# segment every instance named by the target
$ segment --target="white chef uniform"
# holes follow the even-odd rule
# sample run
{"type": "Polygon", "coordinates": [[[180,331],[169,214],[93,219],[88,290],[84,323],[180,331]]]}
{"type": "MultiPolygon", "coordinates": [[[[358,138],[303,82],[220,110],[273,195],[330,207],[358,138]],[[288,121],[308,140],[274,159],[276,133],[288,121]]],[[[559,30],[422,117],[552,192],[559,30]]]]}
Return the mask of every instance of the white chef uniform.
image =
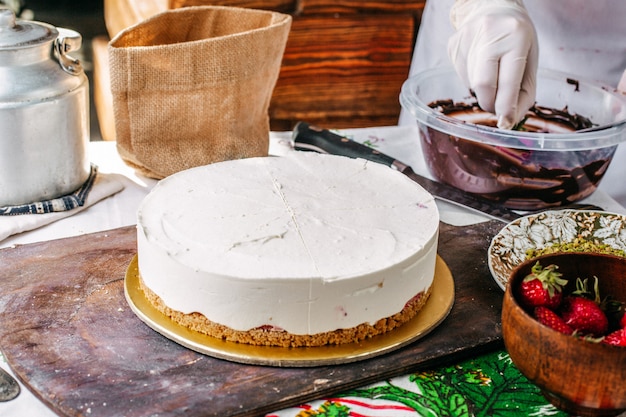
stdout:
{"type": "MultiPolygon", "coordinates": [[[[561,71],[571,74],[579,79],[599,82],[616,88],[626,68],[626,0],[523,0],[536,29],[539,45],[539,67],[561,71]]],[[[425,69],[452,65],[448,53],[448,40],[454,32],[450,19],[450,13],[454,0],[428,0],[422,18],[411,67],[410,76],[425,69]]],[[[600,185],[603,190],[626,207],[626,143],[618,147],[615,158],[600,185]]],[[[398,124],[403,125],[416,122],[403,109],[398,124]]]]}

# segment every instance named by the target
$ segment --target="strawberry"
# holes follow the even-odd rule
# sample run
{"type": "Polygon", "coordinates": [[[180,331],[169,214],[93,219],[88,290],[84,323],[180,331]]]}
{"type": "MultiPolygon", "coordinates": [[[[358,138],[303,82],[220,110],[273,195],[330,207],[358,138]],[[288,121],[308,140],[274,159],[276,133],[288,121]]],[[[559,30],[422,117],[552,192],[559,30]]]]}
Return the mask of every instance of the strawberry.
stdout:
{"type": "Polygon", "coordinates": [[[603,343],[604,343],[616,346],[626,347],[626,328],[622,328],[609,334],[603,339],[603,343]]]}
{"type": "Polygon", "coordinates": [[[603,336],[608,330],[609,323],[606,315],[600,307],[600,301],[598,291],[598,281],[596,277],[593,293],[588,290],[587,284],[587,280],[577,280],[577,290],[564,299],[560,310],[561,316],[569,326],[582,334],[590,334],[594,336],[603,336]],[[593,294],[593,299],[588,297],[593,294]]]}
{"type": "Polygon", "coordinates": [[[550,265],[543,269],[538,261],[532,268],[530,273],[523,279],[519,289],[519,295],[521,303],[530,309],[540,306],[545,306],[552,309],[556,309],[560,305],[562,298],[562,288],[567,284],[567,280],[560,277],[563,275],[555,270],[559,267],[555,265],[550,265]]]}
{"type": "Polygon", "coordinates": [[[534,316],[538,322],[551,328],[561,333],[568,335],[573,335],[573,329],[559,316],[552,310],[544,306],[539,306],[534,309],[534,316]]]}
{"type": "Polygon", "coordinates": [[[580,332],[584,334],[591,334],[595,336],[599,336],[605,334],[608,329],[608,320],[606,316],[595,301],[589,299],[581,296],[569,296],[564,299],[561,311],[561,315],[567,324],[580,332]]]}

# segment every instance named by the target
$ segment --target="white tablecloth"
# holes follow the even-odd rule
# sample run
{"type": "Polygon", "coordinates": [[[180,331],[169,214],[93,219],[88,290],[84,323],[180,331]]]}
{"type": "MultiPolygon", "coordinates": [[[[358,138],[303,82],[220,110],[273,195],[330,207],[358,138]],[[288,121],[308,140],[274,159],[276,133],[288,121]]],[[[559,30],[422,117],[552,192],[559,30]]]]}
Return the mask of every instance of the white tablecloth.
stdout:
{"type": "MultiPolygon", "coordinates": [[[[158,181],[139,176],[120,159],[114,142],[91,142],[89,148],[91,161],[97,165],[101,174],[109,176],[123,185],[123,190],[105,199],[82,211],[34,230],[14,235],[0,242],[0,248],[86,234],[136,224],[136,210],[142,199],[158,181]]],[[[428,177],[428,172],[416,146],[418,140],[416,128],[403,126],[345,130],[341,132],[361,142],[367,142],[379,150],[412,165],[416,172],[428,177]]],[[[0,404],[0,416],[15,417],[50,417],[55,415],[32,394],[22,386],[22,392],[17,399],[0,404]]],[[[473,214],[468,211],[446,203],[438,202],[442,221],[456,225],[476,223],[489,219],[485,216],[473,214]]],[[[270,153],[274,155],[283,155],[288,152],[292,152],[290,138],[292,132],[272,132],[271,137],[270,153]]],[[[584,201],[601,206],[606,210],[626,214],[626,210],[603,191],[600,190],[584,201]]],[[[0,367],[9,368],[0,354],[0,367]]]]}

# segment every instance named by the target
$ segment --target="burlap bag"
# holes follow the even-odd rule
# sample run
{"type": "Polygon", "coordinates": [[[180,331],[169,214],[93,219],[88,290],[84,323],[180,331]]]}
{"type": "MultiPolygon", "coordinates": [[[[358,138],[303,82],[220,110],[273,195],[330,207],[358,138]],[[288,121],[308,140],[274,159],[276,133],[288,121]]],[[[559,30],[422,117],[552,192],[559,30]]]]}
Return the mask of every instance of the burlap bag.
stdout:
{"type": "Polygon", "coordinates": [[[108,47],[117,147],[120,155],[125,162],[147,176],[159,179],[188,168],[226,160],[267,155],[269,144],[269,102],[279,74],[282,58],[291,24],[291,16],[280,13],[242,8],[211,6],[199,6],[166,11],[122,31],[111,40],[108,47]]]}

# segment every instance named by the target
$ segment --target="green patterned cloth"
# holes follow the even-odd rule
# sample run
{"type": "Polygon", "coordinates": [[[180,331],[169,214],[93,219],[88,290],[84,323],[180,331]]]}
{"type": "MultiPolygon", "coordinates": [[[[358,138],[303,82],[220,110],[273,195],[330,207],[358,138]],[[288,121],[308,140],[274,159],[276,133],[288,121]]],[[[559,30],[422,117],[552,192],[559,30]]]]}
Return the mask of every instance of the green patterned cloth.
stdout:
{"type": "Polygon", "coordinates": [[[411,417],[421,416],[425,417],[522,416],[548,416],[565,417],[569,414],[559,411],[544,398],[537,386],[524,377],[513,364],[508,354],[502,350],[486,354],[451,366],[403,376],[369,386],[339,394],[331,398],[326,398],[296,407],[269,414],[265,417],[411,417]]]}

